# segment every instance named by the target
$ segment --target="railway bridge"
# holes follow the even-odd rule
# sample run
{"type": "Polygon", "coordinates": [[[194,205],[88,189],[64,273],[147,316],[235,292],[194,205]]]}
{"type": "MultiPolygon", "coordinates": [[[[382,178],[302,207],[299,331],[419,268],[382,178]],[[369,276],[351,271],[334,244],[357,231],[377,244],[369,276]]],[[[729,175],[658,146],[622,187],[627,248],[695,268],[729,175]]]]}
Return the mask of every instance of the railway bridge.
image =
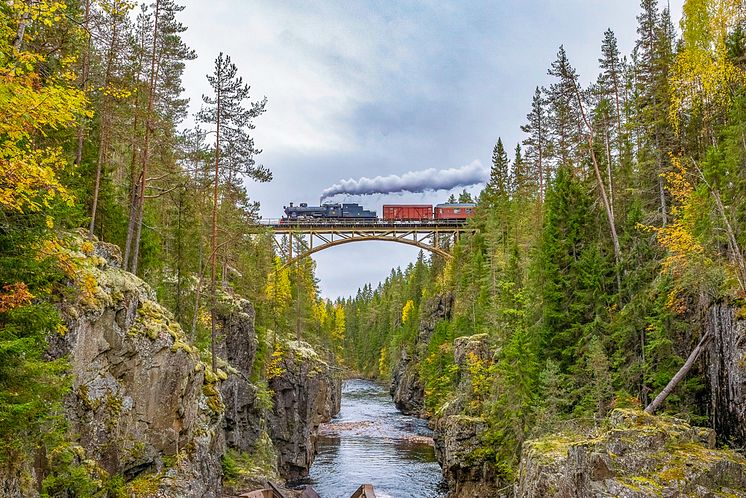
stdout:
{"type": "Polygon", "coordinates": [[[411,245],[449,259],[451,258],[450,249],[463,233],[475,231],[463,220],[450,220],[390,221],[375,219],[366,220],[322,219],[295,221],[274,219],[264,221],[262,225],[272,230],[274,243],[285,265],[288,266],[306,257],[326,249],[349,243],[367,241],[385,241],[411,245]]]}

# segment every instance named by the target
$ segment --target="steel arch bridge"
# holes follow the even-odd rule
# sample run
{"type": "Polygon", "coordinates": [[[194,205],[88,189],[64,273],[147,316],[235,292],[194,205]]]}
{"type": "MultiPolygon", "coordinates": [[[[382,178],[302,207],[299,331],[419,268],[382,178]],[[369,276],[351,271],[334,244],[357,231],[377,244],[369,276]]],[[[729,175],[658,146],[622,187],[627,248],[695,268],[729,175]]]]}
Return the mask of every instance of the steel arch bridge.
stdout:
{"type": "Polygon", "coordinates": [[[271,220],[263,225],[272,229],[275,246],[284,263],[285,268],[306,257],[329,248],[355,242],[372,241],[386,241],[414,246],[447,259],[452,257],[449,250],[463,233],[474,232],[474,228],[468,227],[464,220],[430,220],[414,222],[392,222],[376,220],[371,221],[321,220],[294,222],[280,222],[280,220],[271,220]]]}

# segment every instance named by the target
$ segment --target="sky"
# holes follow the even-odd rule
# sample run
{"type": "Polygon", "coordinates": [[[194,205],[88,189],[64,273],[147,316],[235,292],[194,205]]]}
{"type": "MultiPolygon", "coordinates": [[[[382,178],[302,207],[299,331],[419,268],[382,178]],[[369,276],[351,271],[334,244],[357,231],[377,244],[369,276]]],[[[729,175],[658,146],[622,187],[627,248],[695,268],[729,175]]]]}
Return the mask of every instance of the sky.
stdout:
{"type": "MultiPolygon", "coordinates": [[[[193,113],[199,109],[202,94],[210,92],[205,75],[211,72],[218,53],[228,54],[251,89],[253,99],[268,97],[267,112],[256,120],[255,143],[262,151],[257,160],[272,171],[275,179],[268,184],[247,183],[249,195],[260,202],[263,218],[279,218],[288,202],[317,204],[323,190],[344,179],[398,174],[427,169],[458,168],[478,161],[489,167],[494,144],[500,136],[510,152],[523,137],[519,127],[525,122],[535,88],[551,82],[546,72],[562,43],[585,85],[596,78],[602,35],[609,27],[616,33],[622,54],[630,54],[635,42],[639,0],[467,0],[447,1],[321,0],[181,0],[186,6],[179,19],[188,27],[183,39],[200,56],[187,64],[184,77],[185,95],[190,98],[193,113]]],[[[361,242],[337,247],[314,254],[322,295],[332,299],[353,294],[366,283],[378,284],[396,266],[404,267],[417,258],[417,248],[388,242],[361,242]]],[[[426,193],[332,197],[332,201],[357,202],[380,213],[383,203],[436,203],[445,201],[452,191],[426,193]]],[[[683,0],[669,1],[675,24],[679,21],[683,0]]],[[[477,185],[466,189],[477,195],[482,186],[477,185]]]]}

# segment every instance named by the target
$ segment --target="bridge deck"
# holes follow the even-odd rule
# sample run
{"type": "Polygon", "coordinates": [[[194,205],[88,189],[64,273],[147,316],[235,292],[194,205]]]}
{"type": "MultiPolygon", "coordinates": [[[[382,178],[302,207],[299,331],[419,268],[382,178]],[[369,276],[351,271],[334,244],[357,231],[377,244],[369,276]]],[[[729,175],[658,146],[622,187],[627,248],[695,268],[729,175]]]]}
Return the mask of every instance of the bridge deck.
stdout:
{"type": "Polygon", "coordinates": [[[406,222],[402,222],[359,220],[324,220],[281,222],[277,220],[264,220],[260,225],[271,229],[276,233],[305,232],[312,231],[316,232],[327,231],[331,232],[354,231],[362,232],[375,231],[411,232],[416,231],[421,232],[442,231],[467,231],[465,220],[441,220],[406,222]]]}

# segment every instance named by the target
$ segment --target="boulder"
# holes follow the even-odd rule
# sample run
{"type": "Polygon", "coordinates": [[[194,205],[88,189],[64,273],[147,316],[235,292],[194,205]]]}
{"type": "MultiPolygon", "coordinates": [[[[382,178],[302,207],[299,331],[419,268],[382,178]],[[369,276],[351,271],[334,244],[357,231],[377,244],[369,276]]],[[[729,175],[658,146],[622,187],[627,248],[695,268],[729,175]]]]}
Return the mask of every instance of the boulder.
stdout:
{"type": "Polygon", "coordinates": [[[483,435],[487,427],[486,421],[478,416],[469,416],[465,408],[469,403],[469,394],[472,390],[470,365],[476,361],[488,364],[492,361],[493,354],[489,346],[489,338],[487,334],[477,334],[472,336],[459,337],[454,340],[454,360],[459,369],[459,384],[455,391],[455,395],[436,415],[431,422],[434,432],[436,455],[441,465],[444,477],[449,485],[449,497],[469,498],[487,496],[499,497],[504,495],[504,484],[496,474],[494,466],[479,455],[478,450],[482,444],[483,435]]]}

